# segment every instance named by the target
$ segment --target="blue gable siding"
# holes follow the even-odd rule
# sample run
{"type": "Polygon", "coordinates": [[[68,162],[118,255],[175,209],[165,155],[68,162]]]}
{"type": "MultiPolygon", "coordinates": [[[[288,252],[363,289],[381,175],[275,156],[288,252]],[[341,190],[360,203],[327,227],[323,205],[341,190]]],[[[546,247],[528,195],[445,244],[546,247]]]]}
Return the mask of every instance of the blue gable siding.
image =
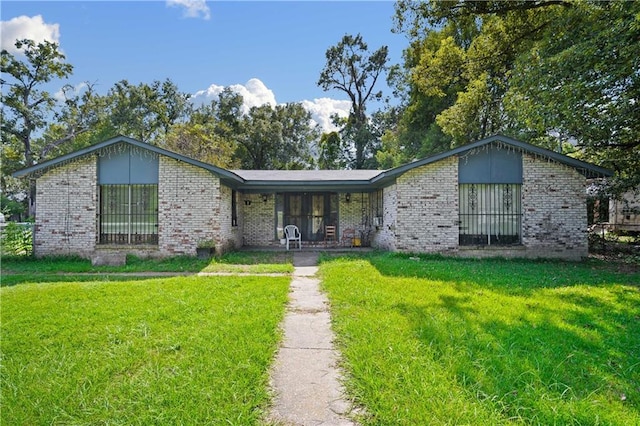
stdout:
{"type": "Polygon", "coordinates": [[[522,155],[520,151],[505,149],[498,149],[496,146],[490,145],[486,149],[482,149],[478,151],[471,151],[465,155],[461,155],[459,159],[458,175],[459,183],[464,184],[521,184],[523,179],[522,155]]]}
{"type": "Polygon", "coordinates": [[[159,176],[159,158],[157,154],[143,150],[135,150],[138,152],[132,152],[132,147],[127,147],[128,149],[99,157],[98,164],[98,184],[157,184],[159,176]]]}

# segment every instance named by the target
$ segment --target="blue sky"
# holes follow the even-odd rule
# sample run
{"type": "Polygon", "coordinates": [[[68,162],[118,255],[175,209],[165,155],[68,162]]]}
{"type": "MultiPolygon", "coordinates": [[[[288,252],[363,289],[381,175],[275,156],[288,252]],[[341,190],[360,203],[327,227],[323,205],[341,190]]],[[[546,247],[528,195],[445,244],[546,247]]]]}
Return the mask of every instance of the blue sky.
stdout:
{"type": "MultiPolygon", "coordinates": [[[[348,111],[347,97],[339,91],[325,92],[315,84],[325,63],[325,52],[346,34],[362,34],[371,51],[383,45],[389,46],[390,64],[401,63],[402,51],[408,44],[405,35],[391,33],[394,3],[390,1],[325,1],[321,2],[301,1],[216,1],[204,2],[199,0],[137,1],[10,1],[2,0],[2,48],[10,48],[16,38],[48,39],[59,44],[67,59],[74,67],[73,75],[67,82],[77,86],[86,81],[93,83],[100,94],[104,94],[118,81],[125,79],[134,84],[170,79],[183,91],[194,95],[197,102],[216,96],[225,86],[231,86],[245,97],[248,106],[265,103],[303,102],[319,123],[326,123],[331,112],[348,111]]],[[[387,95],[392,95],[384,80],[377,86],[387,95]]]]}

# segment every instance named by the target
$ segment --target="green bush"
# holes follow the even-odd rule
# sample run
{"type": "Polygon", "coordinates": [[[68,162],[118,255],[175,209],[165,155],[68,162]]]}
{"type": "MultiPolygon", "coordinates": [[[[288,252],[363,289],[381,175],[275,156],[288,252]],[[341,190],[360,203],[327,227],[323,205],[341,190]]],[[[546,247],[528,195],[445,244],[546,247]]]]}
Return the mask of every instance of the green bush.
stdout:
{"type": "Polygon", "coordinates": [[[8,222],[0,234],[1,248],[2,255],[30,256],[33,252],[33,233],[31,224],[24,225],[13,222],[8,222]]]}
{"type": "Polygon", "coordinates": [[[3,194],[0,194],[0,212],[8,218],[19,218],[24,217],[27,210],[24,202],[17,201],[10,198],[3,194]]]}

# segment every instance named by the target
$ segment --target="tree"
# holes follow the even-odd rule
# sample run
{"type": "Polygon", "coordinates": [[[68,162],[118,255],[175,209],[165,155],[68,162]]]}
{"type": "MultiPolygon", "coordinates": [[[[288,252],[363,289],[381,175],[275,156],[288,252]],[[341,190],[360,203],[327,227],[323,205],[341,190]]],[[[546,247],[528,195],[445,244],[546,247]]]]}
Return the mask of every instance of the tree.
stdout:
{"type": "Polygon", "coordinates": [[[41,160],[50,159],[85,147],[113,136],[115,131],[111,125],[107,130],[101,123],[109,123],[104,119],[106,110],[106,100],[95,93],[92,84],[83,83],[80,90],[70,85],[65,85],[61,91],[64,101],[61,108],[54,113],[53,118],[44,131],[41,137],[34,141],[34,147],[37,151],[41,160]]]}
{"type": "Polygon", "coordinates": [[[454,26],[449,26],[438,32],[430,32],[424,40],[416,40],[403,52],[404,62],[404,70],[397,66],[392,67],[389,73],[388,82],[394,89],[395,96],[401,99],[401,104],[395,113],[397,122],[393,129],[388,128],[382,138],[382,147],[376,156],[380,166],[386,168],[398,166],[418,158],[422,158],[451,148],[451,136],[445,135],[436,120],[439,113],[452,106],[459,91],[463,89],[463,85],[458,81],[454,81],[438,86],[438,93],[432,93],[429,88],[419,83],[422,76],[416,69],[423,55],[427,55],[438,50],[444,39],[450,36],[459,39],[461,44],[467,42],[460,35],[456,35],[454,26]]]}
{"type": "Polygon", "coordinates": [[[611,2],[578,2],[569,10],[558,16],[548,30],[549,35],[538,42],[534,48],[520,56],[511,84],[513,89],[507,104],[508,111],[534,135],[540,138],[552,133],[562,141],[570,141],[579,149],[577,156],[617,171],[612,192],[617,193],[640,187],[640,57],[640,2],[615,1],[611,2]]]}
{"type": "Polygon", "coordinates": [[[334,131],[329,133],[323,133],[320,139],[319,146],[319,150],[318,167],[322,170],[335,170],[342,169],[347,165],[342,156],[342,142],[339,133],[334,131]]]}
{"type": "Polygon", "coordinates": [[[189,114],[189,94],[181,93],[173,82],[168,79],[163,82],[155,81],[150,85],[143,83],[136,86],[131,84],[126,80],[122,80],[114,85],[107,95],[108,103],[108,117],[118,133],[136,138],[141,141],[153,144],[157,144],[161,142],[172,125],[184,121],[189,114]]]}
{"type": "Polygon", "coordinates": [[[301,169],[313,167],[310,149],[311,143],[318,138],[318,130],[310,125],[311,116],[299,102],[291,104],[279,105],[274,108],[267,104],[251,108],[247,115],[241,118],[239,131],[235,138],[237,145],[236,156],[241,160],[242,168],[263,170],[274,169],[301,169]]]}
{"type": "MultiPolygon", "coordinates": [[[[545,29],[551,24],[562,7],[557,6],[557,2],[487,2],[460,1],[456,2],[431,2],[425,3],[401,2],[398,7],[411,7],[414,13],[422,13],[422,20],[431,25],[441,25],[436,29],[426,31],[425,42],[419,58],[412,63],[410,71],[412,84],[427,96],[444,97],[452,94],[450,88],[456,89],[452,103],[437,114],[436,122],[443,132],[452,138],[453,145],[459,145],[497,133],[513,133],[515,125],[511,117],[505,112],[504,99],[510,88],[511,77],[515,71],[516,62],[520,55],[532,48],[533,44],[545,35],[545,29]],[[554,4],[545,8],[543,4],[554,4]]],[[[410,30],[410,34],[416,34],[417,30],[410,30]]],[[[397,19],[399,25],[403,20],[397,19]]]]}
{"type": "MultiPolygon", "coordinates": [[[[43,85],[57,78],[62,80],[72,74],[73,66],[65,62],[65,56],[60,52],[58,44],[47,41],[36,44],[33,40],[23,39],[16,41],[15,46],[24,56],[25,60],[20,59],[3,49],[0,55],[1,72],[3,76],[0,81],[3,87],[2,94],[2,123],[1,127],[4,152],[6,142],[15,142],[20,145],[18,149],[24,161],[22,167],[33,166],[36,160],[32,148],[32,140],[34,133],[46,126],[48,117],[56,107],[56,99],[47,91],[42,89],[43,85]],[[4,86],[9,87],[5,96],[4,86]],[[5,81],[5,75],[11,78],[5,81]]],[[[28,203],[30,216],[34,213],[34,187],[28,191],[28,203]]],[[[4,181],[2,190],[6,189],[4,181]]]]}
{"type": "Polygon", "coordinates": [[[174,125],[167,134],[164,147],[168,149],[199,160],[224,168],[235,168],[240,167],[240,159],[235,154],[237,148],[236,135],[240,132],[241,109],[243,101],[242,96],[226,88],[217,99],[196,109],[191,112],[188,122],[174,125]]]}
{"type": "Polygon", "coordinates": [[[216,133],[214,124],[181,123],[173,126],[167,136],[165,143],[165,147],[170,150],[198,160],[204,162],[223,168],[231,169],[240,167],[239,159],[235,158],[234,154],[235,146],[232,141],[226,139],[216,133]]]}
{"type": "Polygon", "coordinates": [[[452,104],[437,113],[436,122],[457,145],[498,132],[554,149],[572,144],[571,155],[614,169],[619,189],[637,187],[640,181],[640,110],[637,106],[640,95],[640,19],[640,4],[621,0],[608,2],[572,0],[560,1],[454,1],[448,2],[401,0],[396,7],[397,30],[407,32],[416,42],[449,31],[439,47],[420,52],[420,59],[408,65],[411,87],[427,95],[441,96],[449,83],[461,85],[452,104]]]}
{"type": "Polygon", "coordinates": [[[275,106],[275,118],[282,126],[282,134],[284,149],[277,149],[279,157],[278,163],[283,166],[277,168],[294,169],[308,169],[313,167],[315,163],[311,153],[311,147],[317,144],[320,133],[318,126],[311,126],[311,114],[303,107],[301,103],[290,103],[282,105],[275,106]]]}
{"type": "Polygon", "coordinates": [[[351,110],[346,125],[341,133],[343,138],[351,143],[352,154],[347,150],[347,155],[351,158],[350,168],[359,169],[375,164],[375,147],[376,139],[371,130],[366,113],[367,103],[374,100],[379,100],[383,97],[381,91],[374,92],[375,85],[382,73],[387,69],[388,51],[387,46],[383,46],[374,52],[369,54],[367,45],[359,33],[357,36],[345,35],[337,45],[329,48],[326,52],[326,64],[322,70],[317,84],[324,90],[338,90],[346,93],[351,102],[351,110]]]}

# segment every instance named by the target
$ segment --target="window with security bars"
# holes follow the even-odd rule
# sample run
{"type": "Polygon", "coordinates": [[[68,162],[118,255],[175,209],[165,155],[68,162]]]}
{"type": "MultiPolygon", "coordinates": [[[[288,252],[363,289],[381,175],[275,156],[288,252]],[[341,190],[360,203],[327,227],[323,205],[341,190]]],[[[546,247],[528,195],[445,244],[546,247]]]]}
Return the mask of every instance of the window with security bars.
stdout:
{"type": "Polygon", "coordinates": [[[383,189],[379,189],[374,193],[371,194],[372,202],[373,210],[374,208],[373,215],[373,222],[374,226],[381,226],[383,221],[384,207],[384,194],[383,189]]]}
{"type": "Polygon", "coordinates": [[[232,190],[231,200],[232,212],[232,226],[234,227],[238,226],[237,202],[237,194],[236,190],[232,190]]]}
{"type": "Polygon", "coordinates": [[[111,185],[100,185],[100,210],[98,215],[99,235],[99,243],[104,244],[158,244],[158,186],[154,184],[113,184],[111,185]]]}
{"type": "Polygon", "coordinates": [[[459,245],[509,245],[521,243],[521,223],[522,219],[521,198],[521,184],[459,184],[459,245]]]}

